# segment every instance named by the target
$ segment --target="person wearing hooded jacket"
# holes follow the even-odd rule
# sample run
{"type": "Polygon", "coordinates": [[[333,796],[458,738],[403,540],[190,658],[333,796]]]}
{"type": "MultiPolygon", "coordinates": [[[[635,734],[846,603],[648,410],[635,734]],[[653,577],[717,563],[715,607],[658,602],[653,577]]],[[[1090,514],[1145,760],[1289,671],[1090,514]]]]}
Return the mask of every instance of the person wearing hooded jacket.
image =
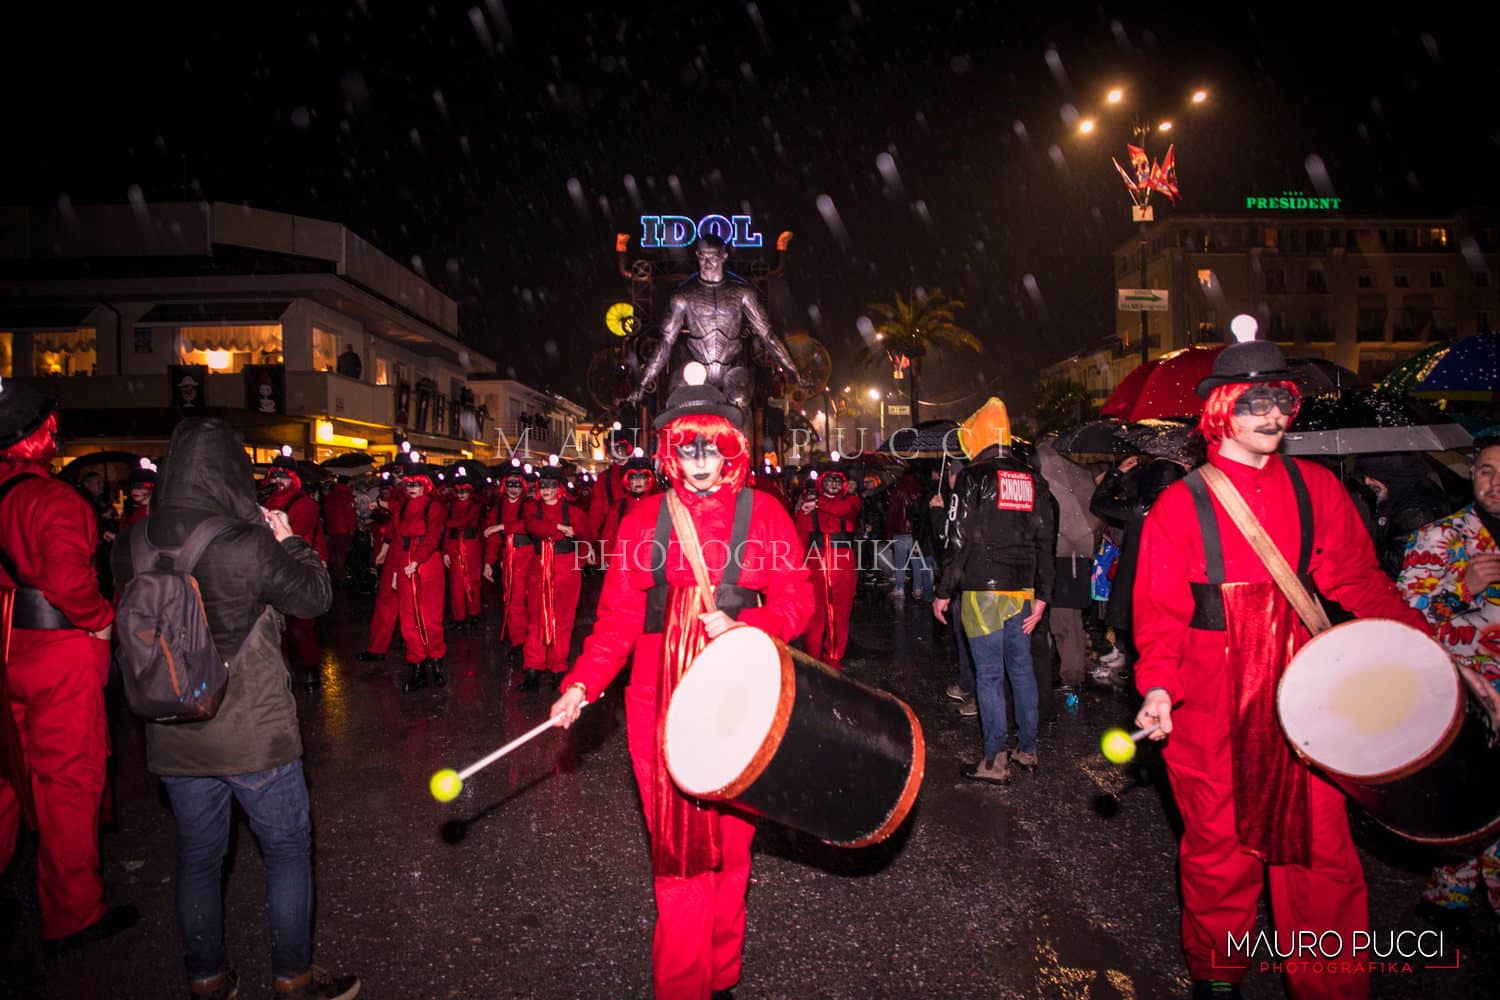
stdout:
{"type": "Polygon", "coordinates": [[[221,874],[231,831],[231,799],[240,803],[259,842],[267,871],[267,908],[270,925],[275,996],[346,1000],[359,992],[357,977],[332,975],[312,963],[313,886],[309,800],[302,768],[302,744],[281,641],[284,617],[314,618],[329,610],[333,589],[321,557],[293,529],[284,511],[266,511],[257,505],[253,474],[239,434],[221,419],[197,418],[182,421],[173,432],[158,481],[151,517],[126,529],[111,557],[116,578],[127,583],[137,570],[132,561],[132,534],[143,530],[154,547],[176,548],[210,516],[235,522],[210,542],[193,572],[216,649],[233,668],[218,713],[203,722],[146,725],[147,767],[162,780],[176,820],[178,852],[174,891],[191,995],[219,1000],[235,995],[237,978],[225,961],[221,874]]]}

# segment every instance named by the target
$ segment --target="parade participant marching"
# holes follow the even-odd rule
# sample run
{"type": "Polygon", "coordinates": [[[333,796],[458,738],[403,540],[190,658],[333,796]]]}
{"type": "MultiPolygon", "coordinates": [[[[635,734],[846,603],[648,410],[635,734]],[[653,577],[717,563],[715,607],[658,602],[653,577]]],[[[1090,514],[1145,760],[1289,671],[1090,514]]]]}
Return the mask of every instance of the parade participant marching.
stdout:
{"type": "Polygon", "coordinates": [[[526,509],[528,505],[527,488],[532,475],[529,465],[523,467],[516,458],[502,478],[500,497],[492,511],[491,522],[485,529],[484,579],[494,581],[494,567],[498,562],[503,602],[499,640],[511,644],[507,656],[512,662],[521,655],[529,632],[528,595],[531,564],[536,548],[534,540],[525,531],[526,509]]]}
{"type": "Polygon", "coordinates": [[[624,556],[608,566],[596,625],[550,714],[566,727],[576,720],[583,704],[598,699],[629,659],[632,677],[625,698],[629,750],[644,809],[650,843],[657,918],[652,947],[653,983],[657,1000],[701,1000],[728,997],[740,978],[754,825],[749,818],[727,806],[705,804],[682,795],[671,782],[662,753],[662,722],[677,682],[707,641],[741,622],[787,642],[804,631],[811,611],[812,595],[799,538],[788,514],[773,497],[744,488],[750,458],[738,408],[728,405],[717,388],[693,382],[695,365],[689,364],[684,386],[676,390],[654,424],[660,430],[658,459],[670,482],[669,492],[648,498],[626,517],[618,533],[624,556]],[[696,578],[674,527],[670,504],[693,523],[719,610],[705,614],[696,578]]]}
{"type": "Polygon", "coordinates": [[[399,516],[405,500],[405,490],[398,483],[390,484],[390,472],[382,473],[386,481],[376,502],[375,518],[371,527],[371,544],[374,554],[373,560],[377,573],[369,635],[365,650],[356,657],[361,662],[383,661],[391,646],[399,619],[399,599],[397,591],[396,577],[401,567],[398,560],[390,558],[392,551],[397,547],[399,516]]]}
{"type": "Polygon", "coordinates": [[[358,525],[354,492],[350,484],[341,479],[334,478],[322,500],[325,534],[328,553],[327,562],[331,579],[335,585],[342,586],[346,583],[350,552],[358,525]]]}
{"type": "Polygon", "coordinates": [[[811,485],[797,505],[795,523],[807,547],[814,594],[813,611],[806,638],[807,653],[837,669],[842,669],[858,574],[855,552],[855,532],[861,509],[861,497],[846,492],[847,476],[835,453],[834,460],[818,466],[816,483],[811,485]]]}
{"type": "Polygon", "coordinates": [[[433,681],[439,688],[447,684],[442,665],[446,647],[443,625],[445,577],[440,551],[446,523],[446,510],[435,495],[431,470],[414,453],[402,472],[402,486],[406,499],[396,517],[394,536],[386,560],[396,562],[392,583],[398,598],[398,612],[410,673],[402,688],[408,693],[427,687],[429,667],[433,681]]]}
{"type": "MultiPolygon", "coordinates": [[[[286,512],[294,534],[306,541],[326,564],[328,551],[321,520],[321,511],[318,503],[305,493],[291,447],[284,445],[265,475],[265,484],[271,491],[262,503],[266,508],[286,512]]],[[[315,685],[321,682],[319,667],[321,659],[314,619],[288,617],[286,625],[286,641],[301,670],[306,684],[315,685]]]]}
{"type": "Polygon", "coordinates": [[[135,907],[108,908],[101,879],[98,828],[106,774],[107,739],[104,688],[109,674],[112,608],[99,592],[93,560],[98,541],[96,513],[75,489],[50,476],[50,462],[57,453],[55,399],[8,378],[0,386],[0,583],[11,611],[0,619],[0,639],[9,643],[0,673],[0,873],[11,865],[23,816],[39,833],[37,876],[44,953],[55,954],[116,934],[137,923],[135,907]]]}
{"type": "MultiPolygon", "coordinates": [[[[1197,390],[1206,400],[1199,428],[1209,447],[1208,463],[1161,493],[1144,522],[1133,598],[1138,687],[1144,696],[1137,726],[1161,725],[1151,739],[1166,739],[1164,759],[1184,828],[1180,846],[1183,945],[1197,998],[1237,994],[1248,956],[1232,954],[1230,941],[1252,931],[1263,886],[1268,876],[1277,935],[1336,934],[1347,943],[1370,926],[1365,881],[1349,832],[1344,796],[1295,754],[1276,721],[1275,688],[1291,657],[1311,633],[1215,492],[1239,496],[1295,573],[1357,616],[1389,618],[1428,631],[1421,614],[1407,606],[1377,562],[1371,541],[1339,479],[1317,463],[1285,459],[1276,452],[1301,403],[1281,353],[1272,343],[1252,341],[1225,348],[1197,390]]],[[[1354,955],[1343,962],[1287,963],[1287,989],[1292,998],[1368,996],[1369,978],[1354,955]]]]}
{"type": "Polygon", "coordinates": [[[605,523],[611,510],[627,492],[626,466],[631,458],[641,453],[641,449],[635,446],[631,435],[616,422],[607,439],[605,449],[611,464],[598,479],[589,498],[588,513],[588,525],[592,538],[605,539],[605,523]]]}
{"type": "Polygon", "coordinates": [[[157,480],[157,466],[148,458],[142,457],[136,467],[132,469],[127,481],[127,499],[120,523],[121,530],[145,518],[149,513],[151,497],[157,480]]]}
{"type": "Polygon", "coordinates": [[[609,509],[597,537],[603,554],[602,564],[607,568],[610,559],[618,556],[618,550],[614,544],[620,525],[626,516],[648,496],[657,492],[654,464],[637,448],[636,453],[624,463],[624,493],[609,509]]]}
{"type": "Polygon", "coordinates": [[[452,474],[452,497],[447,506],[447,524],[443,553],[444,566],[448,571],[449,599],[449,618],[461,629],[476,629],[480,623],[481,542],[480,537],[483,508],[475,492],[475,484],[464,465],[459,465],[452,474]]]}
{"type": "Polygon", "coordinates": [[[538,501],[528,507],[524,529],[538,544],[529,573],[527,598],[530,623],[524,649],[525,674],[520,686],[523,690],[537,690],[545,671],[555,689],[566,669],[586,555],[585,545],[590,542],[585,513],[563,498],[565,475],[557,464],[550,464],[539,471],[538,501]]]}

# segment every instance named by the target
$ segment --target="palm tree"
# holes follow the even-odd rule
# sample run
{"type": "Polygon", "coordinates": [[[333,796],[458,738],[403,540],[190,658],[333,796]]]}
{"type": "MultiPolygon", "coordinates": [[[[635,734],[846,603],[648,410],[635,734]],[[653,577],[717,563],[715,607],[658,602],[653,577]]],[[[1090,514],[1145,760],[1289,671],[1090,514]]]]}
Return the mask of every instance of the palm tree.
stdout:
{"type": "Polygon", "coordinates": [[[864,362],[868,366],[886,358],[895,368],[908,368],[911,420],[913,426],[920,421],[918,393],[921,361],[929,349],[943,346],[962,347],[983,354],[983,345],[973,333],[957,324],[955,314],[965,306],[961,300],[948,299],[940,289],[928,291],[918,288],[907,299],[897,292],[892,302],[873,302],[866,308],[878,318],[875,340],[865,348],[864,362]]]}

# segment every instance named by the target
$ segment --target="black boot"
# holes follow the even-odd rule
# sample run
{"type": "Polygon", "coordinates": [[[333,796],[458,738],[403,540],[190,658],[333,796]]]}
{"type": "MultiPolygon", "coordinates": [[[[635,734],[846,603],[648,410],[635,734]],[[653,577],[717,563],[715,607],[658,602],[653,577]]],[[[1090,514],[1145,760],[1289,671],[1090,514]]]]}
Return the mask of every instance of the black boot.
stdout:
{"type": "Polygon", "coordinates": [[[518,687],[524,691],[536,691],[540,688],[541,672],[533,669],[527,669],[524,673],[524,677],[518,687]]]}
{"type": "Polygon", "coordinates": [[[409,693],[425,688],[428,682],[427,680],[426,661],[411,664],[411,672],[409,677],[402,687],[403,691],[409,693]]]}
{"type": "Polygon", "coordinates": [[[432,672],[434,685],[439,688],[445,687],[446,683],[446,679],[443,670],[443,661],[440,657],[429,660],[432,672]]]}
{"type": "Polygon", "coordinates": [[[524,648],[522,644],[512,643],[506,655],[509,662],[513,664],[521,659],[524,648]]]}
{"type": "Polygon", "coordinates": [[[92,924],[70,935],[57,939],[43,939],[42,950],[44,957],[55,958],[65,953],[115,935],[135,926],[139,919],[139,912],[134,905],[127,904],[109,908],[106,913],[92,924]]]}

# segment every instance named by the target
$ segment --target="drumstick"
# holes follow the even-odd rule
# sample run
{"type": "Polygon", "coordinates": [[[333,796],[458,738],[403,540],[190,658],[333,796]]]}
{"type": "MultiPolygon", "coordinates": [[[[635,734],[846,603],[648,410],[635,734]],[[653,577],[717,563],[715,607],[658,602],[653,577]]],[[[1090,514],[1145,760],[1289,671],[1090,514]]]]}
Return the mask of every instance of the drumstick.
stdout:
{"type": "MultiPolygon", "coordinates": [[[[434,798],[441,802],[451,801],[461,793],[464,780],[481,770],[489,766],[541,734],[557,725],[559,717],[549,719],[460,771],[445,769],[435,772],[430,780],[430,791],[434,798]]],[[[580,710],[590,704],[585,700],[579,706],[580,710]]]]}
{"type": "Polygon", "coordinates": [[[1131,732],[1118,728],[1106,731],[1101,740],[1101,751],[1106,758],[1113,763],[1120,764],[1128,763],[1135,756],[1137,743],[1160,729],[1160,722],[1131,732]]]}

